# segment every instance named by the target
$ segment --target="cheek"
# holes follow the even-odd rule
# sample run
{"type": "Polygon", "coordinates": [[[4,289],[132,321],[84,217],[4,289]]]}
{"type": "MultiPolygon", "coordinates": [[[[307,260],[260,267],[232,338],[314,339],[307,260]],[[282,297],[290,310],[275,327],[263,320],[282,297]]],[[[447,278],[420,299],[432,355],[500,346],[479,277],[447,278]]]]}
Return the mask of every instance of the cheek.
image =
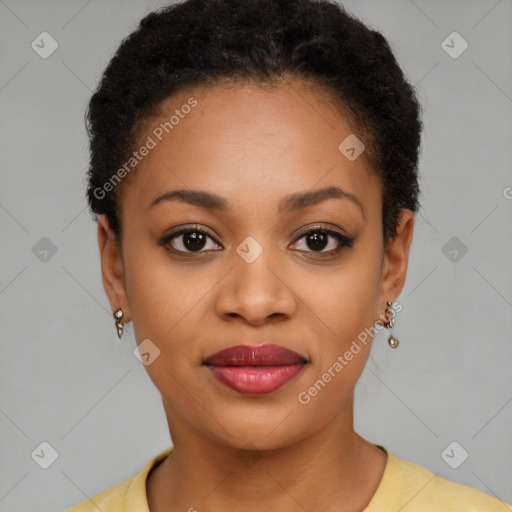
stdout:
{"type": "Polygon", "coordinates": [[[204,284],[190,288],[190,276],[185,272],[171,272],[172,266],[154,258],[152,264],[148,265],[142,251],[134,251],[127,262],[127,282],[128,298],[135,336],[141,353],[149,353],[149,361],[146,360],[145,369],[156,388],[165,396],[172,397],[173,404],[185,410],[195,387],[187,380],[198,371],[200,349],[198,345],[200,330],[205,328],[198,321],[198,312],[202,305],[201,298],[205,296],[204,284]]]}
{"type": "Polygon", "coordinates": [[[311,402],[322,402],[328,408],[341,406],[344,398],[348,398],[363,370],[370,352],[372,338],[375,332],[375,323],[378,318],[379,290],[379,271],[378,252],[360,247],[358,253],[351,256],[329,279],[323,282],[323,286],[307,285],[310,289],[303,289],[303,296],[311,300],[308,304],[314,313],[315,335],[317,342],[312,347],[311,354],[315,361],[310,383],[318,382],[316,388],[307,393],[306,401],[311,397],[311,402]],[[318,392],[319,399],[314,398],[318,392]],[[334,399],[334,404],[329,403],[334,399]]]}
{"type": "Polygon", "coordinates": [[[154,339],[157,344],[176,337],[176,331],[183,328],[187,321],[187,317],[194,309],[208,289],[208,281],[195,267],[184,265],[179,266],[171,264],[164,250],[148,243],[131,244],[127,247],[125,263],[126,267],[126,287],[131,316],[138,341],[148,338],[154,339]]]}
{"type": "Polygon", "coordinates": [[[317,317],[318,323],[322,328],[332,350],[342,350],[346,346],[362,332],[372,327],[378,318],[378,306],[380,298],[379,281],[379,264],[376,258],[371,256],[369,251],[361,250],[351,256],[337,271],[332,273],[325,279],[309,282],[305,285],[301,293],[308,305],[317,317]]]}
{"type": "Polygon", "coordinates": [[[324,328],[323,335],[319,332],[318,343],[312,353],[312,366],[307,379],[303,380],[303,384],[298,391],[296,398],[298,412],[302,413],[304,417],[315,418],[310,426],[313,431],[334,417],[350,409],[349,405],[352,399],[355,386],[363,371],[370,353],[374,322],[372,316],[368,314],[368,305],[361,290],[361,297],[356,297],[352,294],[347,294],[346,299],[350,301],[346,306],[342,306],[333,311],[331,317],[326,320],[335,334],[324,328]]]}
{"type": "Polygon", "coordinates": [[[171,265],[167,259],[165,252],[158,249],[145,251],[140,246],[131,253],[126,263],[128,298],[135,336],[142,355],[149,351],[151,359],[145,368],[154,385],[179,408],[190,408],[190,394],[201,397],[201,383],[195,381],[205,377],[200,367],[204,349],[203,343],[208,329],[206,319],[212,306],[209,300],[209,294],[218,280],[206,267],[200,268],[196,265],[171,265]]]}

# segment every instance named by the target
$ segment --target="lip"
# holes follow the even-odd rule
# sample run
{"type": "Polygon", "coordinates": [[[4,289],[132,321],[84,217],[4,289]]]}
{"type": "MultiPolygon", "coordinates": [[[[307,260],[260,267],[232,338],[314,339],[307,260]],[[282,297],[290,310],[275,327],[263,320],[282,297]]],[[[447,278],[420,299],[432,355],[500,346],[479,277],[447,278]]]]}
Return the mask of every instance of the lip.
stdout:
{"type": "Polygon", "coordinates": [[[269,393],[277,390],[298,375],[308,361],[304,355],[275,344],[265,344],[257,346],[238,345],[216,352],[207,358],[204,363],[217,379],[232,389],[243,394],[260,395],[269,393]]]}
{"type": "Polygon", "coordinates": [[[285,348],[276,344],[266,344],[257,346],[239,345],[226,348],[211,355],[205,360],[205,364],[216,366],[272,366],[296,364],[300,363],[307,362],[307,358],[303,355],[299,353],[285,348]]]}

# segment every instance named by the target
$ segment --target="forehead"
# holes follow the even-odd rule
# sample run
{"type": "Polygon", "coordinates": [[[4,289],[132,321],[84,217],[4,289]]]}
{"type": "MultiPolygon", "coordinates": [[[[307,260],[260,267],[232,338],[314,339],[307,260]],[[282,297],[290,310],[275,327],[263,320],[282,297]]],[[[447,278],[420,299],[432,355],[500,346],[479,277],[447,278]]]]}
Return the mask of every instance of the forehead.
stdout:
{"type": "Polygon", "coordinates": [[[335,185],[376,206],[380,206],[380,188],[376,176],[369,168],[364,153],[354,160],[349,160],[340,150],[339,145],[358,130],[335,106],[330,95],[305,83],[289,82],[278,86],[264,87],[252,84],[234,84],[191,88],[174,95],[161,103],[158,116],[147,119],[141,131],[137,147],[145,144],[152,147],[137,165],[126,194],[133,201],[148,205],[157,195],[173,189],[207,190],[228,198],[230,207],[245,207],[250,197],[279,201],[281,197],[295,192],[335,185]]]}

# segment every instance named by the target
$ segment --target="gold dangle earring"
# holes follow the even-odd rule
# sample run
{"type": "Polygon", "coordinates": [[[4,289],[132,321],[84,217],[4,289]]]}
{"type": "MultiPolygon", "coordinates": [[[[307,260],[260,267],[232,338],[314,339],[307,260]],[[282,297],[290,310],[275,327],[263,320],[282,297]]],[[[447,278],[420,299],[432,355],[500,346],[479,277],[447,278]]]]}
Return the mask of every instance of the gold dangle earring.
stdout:
{"type": "MultiPolygon", "coordinates": [[[[386,325],[384,327],[388,328],[388,329],[393,327],[395,322],[395,312],[392,306],[392,302],[386,301],[387,308],[385,314],[388,320],[386,325]]],[[[399,340],[392,335],[392,332],[388,338],[388,343],[391,348],[397,348],[399,344],[399,340]]]]}
{"type": "Polygon", "coordinates": [[[123,332],[124,322],[122,321],[123,315],[121,308],[118,308],[113,314],[115,321],[115,326],[117,330],[118,338],[121,339],[123,332]]]}

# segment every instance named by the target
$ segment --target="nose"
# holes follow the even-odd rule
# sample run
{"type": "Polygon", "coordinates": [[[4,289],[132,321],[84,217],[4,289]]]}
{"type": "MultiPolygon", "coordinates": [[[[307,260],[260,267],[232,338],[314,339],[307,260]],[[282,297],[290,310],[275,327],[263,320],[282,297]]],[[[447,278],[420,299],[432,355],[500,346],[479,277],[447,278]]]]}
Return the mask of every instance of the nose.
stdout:
{"type": "Polygon", "coordinates": [[[260,326],[270,322],[278,322],[292,317],[296,311],[298,299],[293,291],[292,280],[289,272],[287,273],[282,262],[283,258],[268,250],[264,250],[257,259],[251,262],[246,261],[236,253],[233,256],[233,268],[222,281],[216,304],[217,314],[224,319],[242,319],[253,326],[260,326]]]}

